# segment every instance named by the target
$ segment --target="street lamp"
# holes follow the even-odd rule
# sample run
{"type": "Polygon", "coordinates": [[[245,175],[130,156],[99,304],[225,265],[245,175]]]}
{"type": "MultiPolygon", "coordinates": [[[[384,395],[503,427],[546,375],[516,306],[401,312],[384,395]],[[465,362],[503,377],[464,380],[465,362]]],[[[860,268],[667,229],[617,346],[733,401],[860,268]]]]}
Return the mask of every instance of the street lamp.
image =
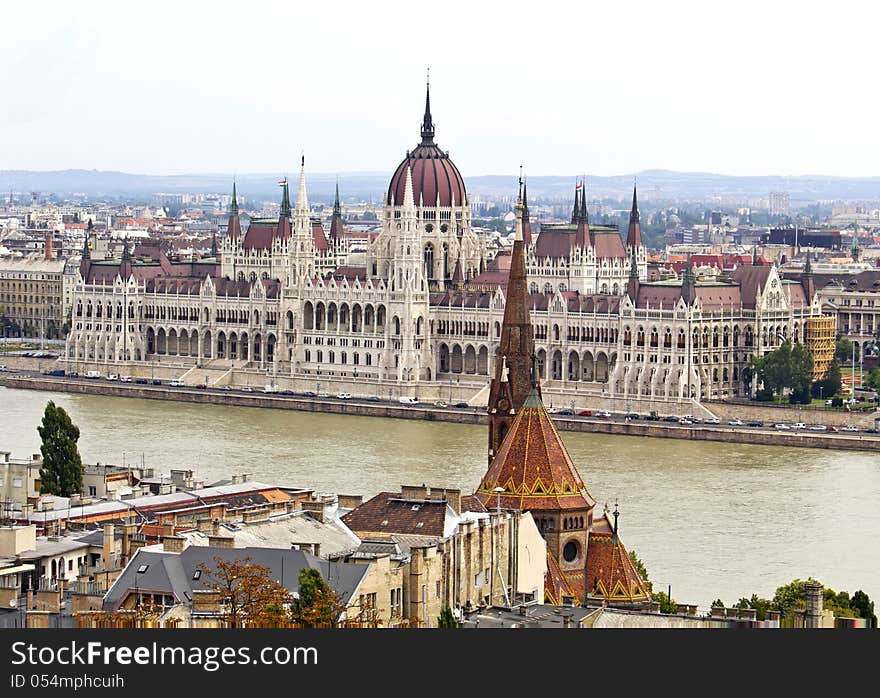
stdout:
{"type": "Polygon", "coordinates": [[[504,488],[499,486],[493,489],[497,496],[497,512],[500,517],[501,511],[501,493],[504,492],[504,488]]]}

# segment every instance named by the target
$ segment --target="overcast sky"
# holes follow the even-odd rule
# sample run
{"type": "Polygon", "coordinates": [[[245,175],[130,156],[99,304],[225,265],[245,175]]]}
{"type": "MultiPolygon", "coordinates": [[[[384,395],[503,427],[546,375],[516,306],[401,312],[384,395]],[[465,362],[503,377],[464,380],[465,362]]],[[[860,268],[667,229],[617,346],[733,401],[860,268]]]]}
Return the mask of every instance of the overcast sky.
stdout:
{"type": "Polygon", "coordinates": [[[108,169],[151,174],[206,172],[296,172],[301,149],[312,172],[390,171],[417,142],[424,101],[425,70],[429,64],[437,144],[449,151],[464,175],[511,174],[523,162],[529,175],[623,174],[656,168],[736,174],[878,175],[878,3],[844,1],[817,3],[740,0],[725,3],[632,0],[617,2],[318,2],[113,2],[0,2],[2,85],[0,169],[108,169]]]}

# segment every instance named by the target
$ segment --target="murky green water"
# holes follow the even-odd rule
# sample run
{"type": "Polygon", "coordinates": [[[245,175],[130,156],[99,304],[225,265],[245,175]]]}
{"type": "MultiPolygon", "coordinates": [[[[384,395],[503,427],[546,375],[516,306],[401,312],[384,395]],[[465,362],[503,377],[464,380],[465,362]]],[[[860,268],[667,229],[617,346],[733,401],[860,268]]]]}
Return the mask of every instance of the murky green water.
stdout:
{"type": "MultiPolygon", "coordinates": [[[[866,453],[611,436],[564,432],[563,437],[590,491],[600,506],[619,500],[621,538],[644,559],[654,583],[664,589],[671,583],[674,598],[706,607],[718,596],[730,605],[743,595],[771,595],[776,587],[796,577],[814,576],[838,590],[862,588],[880,602],[880,456],[866,453]]],[[[261,481],[339,492],[369,495],[404,484],[451,486],[472,492],[485,468],[486,428],[445,423],[385,419],[5,389],[0,386],[0,448],[20,458],[39,451],[38,424],[46,402],[51,399],[68,410],[81,430],[80,449],[85,460],[118,463],[143,457],[148,465],[167,472],[170,468],[193,467],[208,481],[244,471],[261,481]]]]}

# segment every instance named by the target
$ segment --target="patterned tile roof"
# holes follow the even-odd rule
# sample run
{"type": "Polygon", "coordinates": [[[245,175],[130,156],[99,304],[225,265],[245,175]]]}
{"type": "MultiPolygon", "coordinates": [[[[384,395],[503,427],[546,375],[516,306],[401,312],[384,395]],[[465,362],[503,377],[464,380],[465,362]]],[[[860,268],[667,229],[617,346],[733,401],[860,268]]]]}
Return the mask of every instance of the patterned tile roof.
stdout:
{"type": "Polygon", "coordinates": [[[444,536],[447,510],[447,500],[418,500],[404,499],[399,492],[382,492],[341,517],[343,522],[358,535],[365,533],[380,534],[409,534],[425,536],[444,536]]]}
{"type": "Polygon", "coordinates": [[[595,503],[580,477],[575,466],[537,392],[533,389],[515,419],[483,478],[475,495],[487,506],[493,506],[497,498],[494,488],[502,486],[501,505],[506,508],[524,510],[541,510],[590,509],[595,503]]]}
{"type": "Polygon", "coordinates": [[[610,603],[632,604],[650,601],[650,596],[644,583],[639,576],[623,544],[614,532],[614,528],[607,514],[594,519],[590,534],[587,557],[587,583],[590,596],[604,598],[610,603]]]}

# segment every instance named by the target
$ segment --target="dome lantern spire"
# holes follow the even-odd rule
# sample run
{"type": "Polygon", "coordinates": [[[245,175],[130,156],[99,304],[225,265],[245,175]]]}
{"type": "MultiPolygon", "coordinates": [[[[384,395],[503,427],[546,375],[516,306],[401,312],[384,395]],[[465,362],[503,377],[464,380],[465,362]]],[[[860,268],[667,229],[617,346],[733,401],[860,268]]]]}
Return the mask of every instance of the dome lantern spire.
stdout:
{"type": "Polygon", "coordinates": [[[435,129],[432,118],[430,107],[430,68],[428,68],[428,72],[426,86],[426,97],[425,110],[421,130],[421,145],[434,145],[434,140],[435,129]]]}

